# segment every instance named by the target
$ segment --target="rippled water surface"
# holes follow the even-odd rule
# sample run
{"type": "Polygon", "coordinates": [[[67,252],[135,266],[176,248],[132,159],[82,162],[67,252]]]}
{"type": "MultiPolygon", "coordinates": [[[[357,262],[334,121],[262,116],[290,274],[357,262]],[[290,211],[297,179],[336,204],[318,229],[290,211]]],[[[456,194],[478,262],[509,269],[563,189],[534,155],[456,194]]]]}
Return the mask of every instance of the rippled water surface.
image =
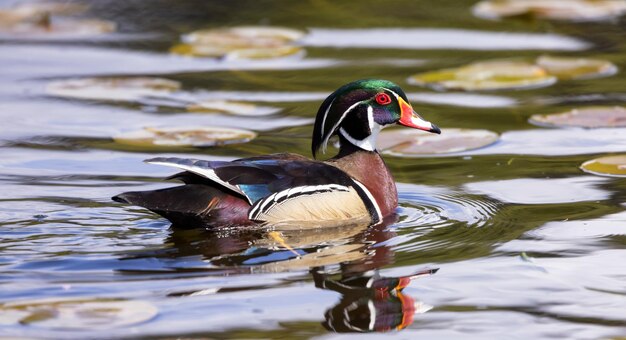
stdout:
{"type": "MultiPolygon", "coordinates": [[[[583,174],[578,165],[599,155],[626,152],[626,128],[551,129],[528,124],[530,115],[564,111],[586,105],[626,105],[626,18],[596,23],[574,23],[525,18],[488,21],[471,16],[472,1],[174,1],[96,1],[88,2],[90,9],[82,15],[115,21],[119,31],[95,38],[36,38],[0,35],[0,338],[103,338],[120,337],[293,339],[361,337],[424,338],[612,339],[626,337],[626,179],[583,174]],[[157,189],[171,185],[160,179],[172,174],[171,169],[145,164],[141,160],[159,155],[226,160],[274,152],[310,153],[311,123],[321,101],[341,84],[365,77],[389,79],[403,86],[417,111],[443,128],[486,129],[501,133],[498,143],[481,149],[433,157],[407,158],[384,156],[398,183],[400,207],[383,225],[284,231],[283,238],[289,249],[266,230],[187,230],[171,228],[167,221],[143,209],[115,203],[109,197],[124,191],[157,189]],[[488,59],[518,57],[533,58],[545,54],[607,59],[619,67],[618,73],[610,77],[564,81],[545,88],[491,92],[436,92],[406,83],[411,74],[488,59]],[[196,29],[236,25],[273,25],[305,30],[304,57],[244,61],[172,56],[168,51],[181,35],[196,29]],[[130,76],[158,76],[182,82],[179,98],[138,102],[58,98],[44,92],[50,82],[85,76],[130,76]],[[136,147],[115,143],[111,137],[148,126],[215,126],[247,128],[260,136],[249,143],[200,148],[136,147]],[[192,98],[244,101],[277,109],[278,113],[256,117],[186,112],[176,105],[192,98]]],[[[18,1],[0,1],[4,8],[18,1]]]]}

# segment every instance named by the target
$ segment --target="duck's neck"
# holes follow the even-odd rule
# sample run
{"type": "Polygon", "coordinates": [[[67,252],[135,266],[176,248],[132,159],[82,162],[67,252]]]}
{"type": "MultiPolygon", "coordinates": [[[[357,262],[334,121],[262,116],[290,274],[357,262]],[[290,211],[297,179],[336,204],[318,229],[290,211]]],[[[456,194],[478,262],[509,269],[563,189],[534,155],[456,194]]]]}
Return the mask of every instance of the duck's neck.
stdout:
{"type": "Polygon", "coordinates": [[[326,162],[342,170],[352,177],[365,185],[374,197],[380,207],[382,215],[386,216],[394,212],[397,207],[398,202],[397,191],[394,179],[384,161],[377,151],[370,151],[364,150],[352,144],[340,136],[341,148],[339,154],[326,162]]]}

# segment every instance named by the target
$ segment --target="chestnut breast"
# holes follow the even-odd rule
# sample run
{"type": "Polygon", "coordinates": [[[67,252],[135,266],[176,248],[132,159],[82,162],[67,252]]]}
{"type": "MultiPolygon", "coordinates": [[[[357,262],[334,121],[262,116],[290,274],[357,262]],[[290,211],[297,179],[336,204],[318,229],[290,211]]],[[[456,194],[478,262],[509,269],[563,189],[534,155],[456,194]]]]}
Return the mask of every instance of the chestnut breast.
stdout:
{"type": "Polygon", "coordinates": [[[395,182],[389,170],[381,156],[376,152],[360,150],[340,158],[332,159],[326,162],[342,170],[367,187],[380,207],[381,213],[384,217],[393,213],[397,207],[398,203],[397,191],[395,182]]]}

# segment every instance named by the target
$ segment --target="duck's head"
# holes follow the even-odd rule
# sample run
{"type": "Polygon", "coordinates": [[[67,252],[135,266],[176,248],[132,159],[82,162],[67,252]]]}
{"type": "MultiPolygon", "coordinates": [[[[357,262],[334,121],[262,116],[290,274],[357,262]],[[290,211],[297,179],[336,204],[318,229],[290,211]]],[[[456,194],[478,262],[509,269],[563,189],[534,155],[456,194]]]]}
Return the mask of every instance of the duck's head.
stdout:
{"type": "Polygon", "coordinates": [[[435,133],[441,132],[437,126],[425,120],[416,113],[408,102],[406,95],[399,86],[389,81],[374,79],[366,79],[352,82],[341,87],[331,94],[322,104],[318,111],[315,122],[312,141],[312,150],[314,158],[320,147],[325,154],[326,146],[331,136],[338,134],[341,138],[342,143],[349,143],[359,148],[369,151],[376,151],[376,138],[380,130],[385,127],[397,123],[409,127],[435,133]]]}

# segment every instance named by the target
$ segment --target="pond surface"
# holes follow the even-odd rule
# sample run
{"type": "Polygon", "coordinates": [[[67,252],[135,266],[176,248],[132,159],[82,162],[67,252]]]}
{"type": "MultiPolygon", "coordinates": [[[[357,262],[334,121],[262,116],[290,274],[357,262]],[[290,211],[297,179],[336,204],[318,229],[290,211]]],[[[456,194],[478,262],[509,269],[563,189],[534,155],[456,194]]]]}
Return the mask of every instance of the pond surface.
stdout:
{"type": "MultiPolygon", "coordinates": [[[[5,35],[0,36],[0,303],[0,338],[90,338],[135,337],[334,339],[359,336],[411,338],[539,339],[544,338],[600,339],[626,337],[626,178],[589,175],[578,168],[583,162],[608,154],[626,152],[626,128],[564,129],[535,126],[527,121],[531,115],[563,112],[591,105],[625,106],[626,99],[626,19],[580,23],[523,17],[489,21],[472,16],[470,0],[410,1],[142,1],[98,0],[79,16],[115,21],[118,32],[94,37],[5,35]],[[144,209],[115,203],[109,198],[123,191],[156,189],[173,185],[162,180],[173,171],[141,162],[156,155],[226,160],[275,152],[309,154],[313,118],[322,100],[343,83],[362,78],[387,78],[403,86],[416,110],[443,128],[487,129],[501,134],[498,142],[479,149],[417,158],[384,155],[398,183],[400,203],[396,216],[375,227],[357,226],[284,232],[283,237],[290,250],[264,230],[183,230],[170,228],[168,221],[144,209]],[[406,82],[414,74],[491,59],[520,58],[532,60],[544,54],[602,59],[617,65],[618,73],[601,78],[563,80],[547,87],[491,92],[436,91],[406,82]],[[243,60],[184,57],[168,53],[184,34],[199,29],[235,25],[274,25],[306,31],[298,43],[306,53],[277,59],[243,60]],[[117,101],[50,96],[45,90],[51,82],[82,77],[139,76],[168,78],[182,84],[176,98],[117,101]],[[227,127],[253,130],[259,136],[248,143],[209,147],[159,146],[146,147],[115,142],[112,137],[147,127],[227,127]],[[274,110],[258,116],[188,112],[179,103],[191,100],[232,100],[274,110]]],[[[4,8],[18,1],[1,1],[4,8]]]]}

